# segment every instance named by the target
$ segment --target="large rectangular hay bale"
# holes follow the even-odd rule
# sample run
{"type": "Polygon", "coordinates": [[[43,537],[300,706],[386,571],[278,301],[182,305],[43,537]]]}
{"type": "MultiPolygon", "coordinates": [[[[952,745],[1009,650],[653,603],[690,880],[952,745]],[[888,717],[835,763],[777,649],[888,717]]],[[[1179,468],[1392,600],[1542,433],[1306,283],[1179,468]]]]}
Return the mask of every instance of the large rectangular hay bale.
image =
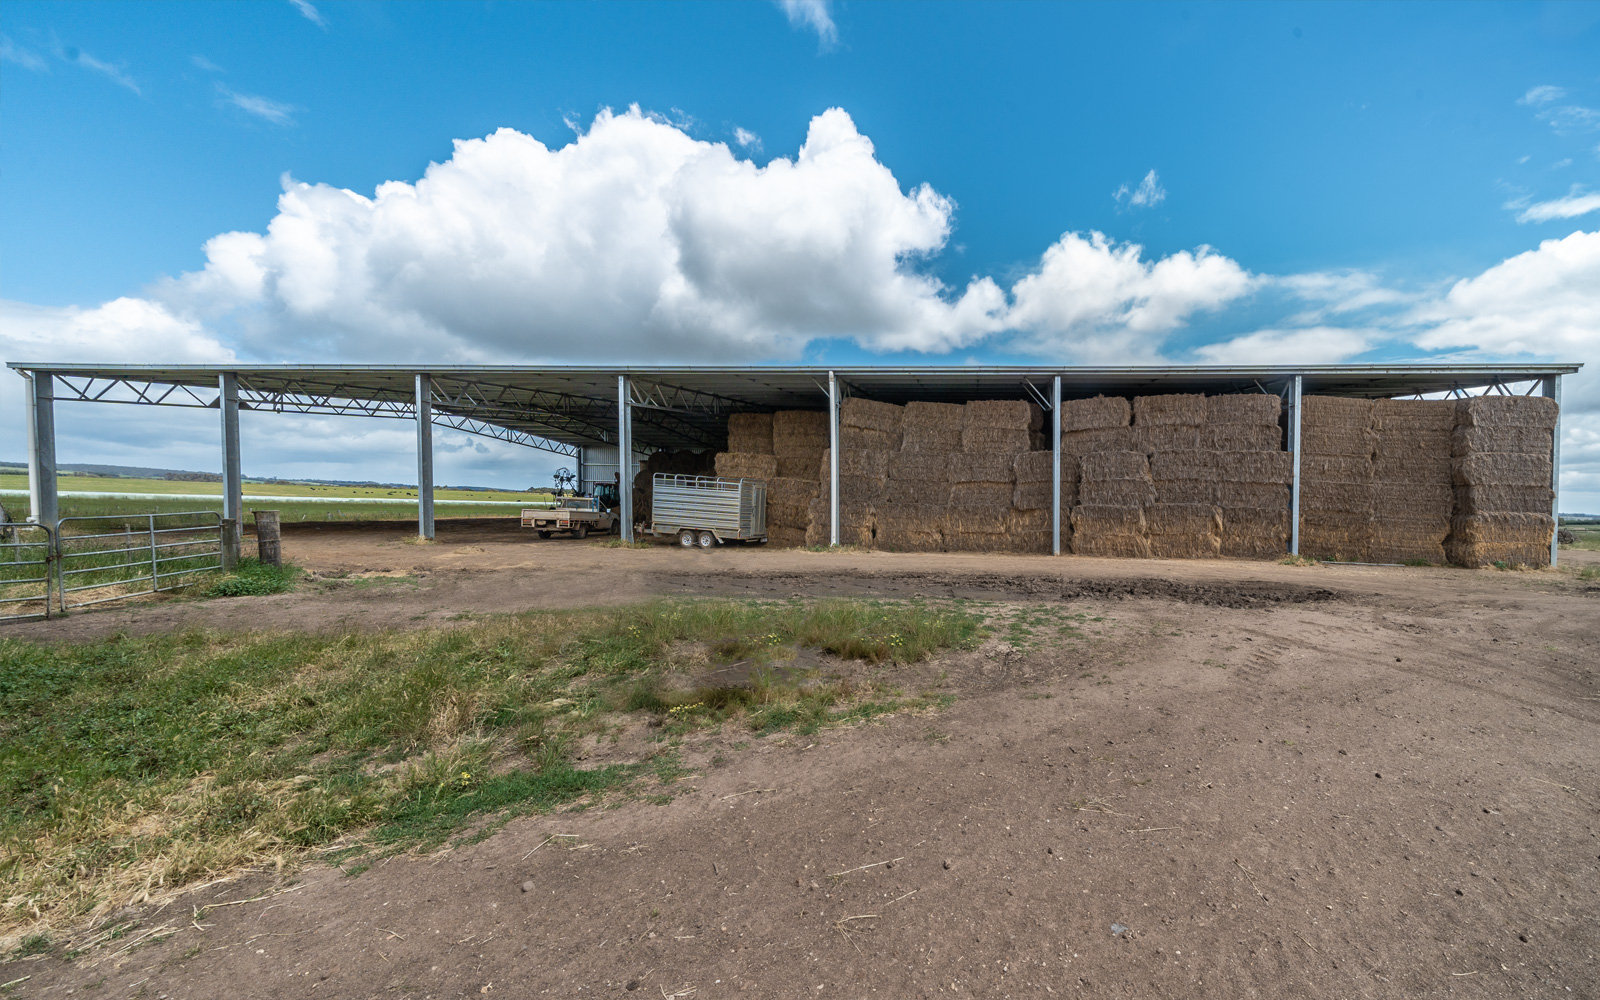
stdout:
{"type": "Polygon", "coordinates": [[[1074,432],[1119,428],[1125,428],[1130,425],[1131,409],[1128,399],[1121,397],[1107,397],[1102,395],[1091,398],[1064,400],[1061,406],[1063,435],[1074,432]]]}
{"type": "Polygon", "coordinates": [[[821,461],[826,452],[825,448],[798,454],[777,454],[777,476],[786,478],[815,480],[818,476],[821,461]]]}
{"type": "MultiPolygon", "coordinates": [[[[886,478],[891,451],[878,449],[842,449],[840,456],[840,476],[850,475],[874,477],[880,480],[886,478]]],[[[824,483],[829,479],[831,451],[825,450],[818,464],[818,480],[824,483]]]]}
{"type": "Polygon", "coordinates": [[[1374,482],[1432,484],[1450,485],[1452,479],[1453,461],[1446,443],[1445,447],[1430,451],[1418,450],[1388,454],[1380,453],[1372,460],[1372,478],[1374,482]]]}
{"type": "Polygon", "coordinates": [[[1049,451],[1030,451],[1017,455],[1013,464],[1013,478],[1015,482],[1021,483],[1052,482],[1054,477],[1054,454],[1049,451]]]}
{"type": "Polygon", "coordinates": [[[1220,470],[1216,453],[1193,451],[1158,452],[1150,457],[1150,473],[1155,479],[1174,480],[1188,479],[1218,481],[1220,470]]]}
{"type": "Polygon", "coordinates": [[[1005,519],[1005,532],[1012,534],[1025,534],[1050,531],[1051,516],[1049,511],[1044,509],[1018,510],[1009,511],[1005,519]]]}
{"type": "Polygon", "coordinates": [[[1318,512],[1359,515],[1364,519],[1369,519],[1373,508],[1372,487],[1370,483],[1332,482],[1301,482],[1301,509],[1305,512],[1318,512]]]}
{"type": "Polygon", "coordinates": [[[1301,452],[1306,456],[1351,457],[1362,457],[1369,458],[1376,452],[1377,436],[1375,432],[1362,428],[1323,428],[1302,427],[1301,452]]]}
{"type": "Polygon", "coordinates": [[[777,460],[770,452],[765,454],[724,452],[715,454],[715,476],[726,478],[743,478],[767,480],[777,477],[777,460]]]}
{"type": "Polygon", "coordinates": [[[1107,479],[1150,479],[1152,474],[1152,462],[1142,451],[1106,451],[1084,455],[1078,459],[1080,481],[1107,479]]]}
{"type": "Polygon", "coordinates": [[[1457,426],[1452,433],[1452,455],[1463,456],[1479,452],[1508,452],[1543,455],[1548,455],[1552,452],[1553,432],[1549,427],[1509,425],[1499,426],[1457,426]]]}
{"type": "Polygon", "coordinates": [[[1144,514],[1147,533],[1153,536],[1162,535],[1200,536],[1220,535],[1222,528],[1220,511],[1216,506],[1205,504],[1168,504],[1156,503],[1145,507],[1144,514]]]}
{"type": "Polygon", "coordinates": [[[1155,484],[1149,478],[1103,479],[1082,479],[1078,488],[1078,498],[1081,505],[1102,506],[1143,506],[1156,502],[1157,492],[1155,484]]]}
{"type": "Polygon", "coordinates": [[[1552,510],[1555,494],[1549,485],[1534,486],[1454,486],[1454,509],[1457,514],[1466,515],[1504,513],[1549,514],[1552,510]]]}
{"type": "Polygon", "coordinates": [[[946,453],[961,450],[962,444],[961,430],[959,426],[953,427],[930,426],[926,427],[907,426],[902,435],[901,451],[910,452],[923,452],[946,453]]]}
{"type": "Polygon", "coordinates": [[[1319,395],[1307,395],[1302,397],[1303,417],[1303,426],[1334,429],[1370,429],[1373,421],[1374,401],[1370,399],[1319,395]]]}
{"type": "MultiPolygon", "coordinates": [[[[1019,510],[1050,510],[1053,505],[1053,488],[1051,482],[1028,482],[1016,484],[1013,489],[1012,506],[1019,510]]],[[[1075,492],[1070,496],[1063,489],[1063,507],[1069,507],[1076,500],[1075,492]]]]}
{"type": "Polygon", "coordinates": [[[977,452],[996,452],[1011,455],[1030,450],[1032,445],[1032,434],[1028,430],[981,425],[964,427],[961,433],[961,445],[963,450],[970,453],[977,452]]]}
{"type": "Polygon", "coordinates": [[[866,450],[888,452],[899,450],[901,438],[899,431],[891,432],[866,428],[841,426],[840,431],[841,450],[847,453],[854,450],[866,450]]]}
{"type": "Polygon", "coordinates": [[[1301,555],[1318,559],[1358,562],[1365,561],[1371,534],[1370,518],[1358,514],[1324,511],[1308,511],[1303,508],[1300,529],[1301,555]]]}
{"type": "Polygon", "coordinates": [[[1026,400],[975,400],[967,402],[963,409],[963,428],[988,427],[1030,431],[1040,430],[1043,425],[1043,412],[1038,405],[1026,400]]]}
{"type": "Polygon", "coordinates": [[[1374,401],[1372,413],[1374,427],[1381,432],[1401,431],[1442,433],[1448,436],[1456,424],[1456,400],[1379,399],[1374,401]]]}
{"type": "Polygon", "coordinates": [[[804,479],[778,476],[767,481],[767,498],[769,505],[775,504],[806,505],[819,495],[820,483],[817,479],[804,479]]]}
{"type": "Polygon", "coordinates": [[[1215,452],[1199,453],[1212,457],[1216,467],[1218,481],[1281,484],[1289,484],[1292,480],[1292,455],[1286,452],[1270,451],[1251,451],[1225,452],[1215,452]]]}
{"type": "Polygon", "coordinates": [[[951,486],[949,503],[952,508],[980,509],[994,512],[996,517],[1000,517],[1010,510],[1013,497],[1013,486],[1008,483],[980,482],[958,482],[951,486]]]}
{"type": "MultiPolygon", "coordinates": [[[[1211,493],[1212,501],[1223,507],[1287,510],[1290,502],[1290,486],[1286,483],[1248,483],[1220,482],[1215,484],[1211,493]]],[[[1158,481],[1158,494],[1162,490],[1158,481]]]]}
{"type": "Polygon", "coordinates": [[[955,455],[949,452],[919,452],[902,450],[889,456],[887,471],[888,479],[904,482],[921,482],[947,484],[952,481],[952,463],[955,455]]]}
{"type": "Polygon", "coordinates": [[[1211,425],[1235,425],[1278,426],[1282,409],[1282,401],[1277,395],[1262,393],[1212,395],[1206,398],[1206,424],[1211,425]]]}
{"type": "Polygon", "coordinates": [[[908,503],[878,508],[875,540],[877,547],[891,551],[942,551],[946,508],[939,504],[908,503]]]}
{"type": "Polygon", "coordinates": [[[1064,454],[1077,456],[1102,451],[1122,451],[1135,450],[1131,426],[1110,428],[1063,431],[1062,438],[1062,450],[1064,454]]]}
{"type": "Polygon", "coordinates": [[[809,522],[810,501],[799,503],[775,503],[769,499],[766,511],[766,516],[768,527],[786,527],[804,529],[809,522]]]}
{"type": "Polygon", "coordinates": [[[1136,425],[1131,429],[1135,449],[1149,454],[1160,451],[1195,451],[1201,448],[1202,427],[1187,425],[1156,425],[1136,425]]]}
{"type": "Polygon", "coordinates": [[[969,453],[956,453],[949,458],[950,478],[953,483],[986,483],[1009,484],[1013,482],[1016,457],[1014,453],[973,452],[969,453]]]}
{"type": "Polygon", "coordinates": [[[1365,561],[1384,564],[1409,564],[1426,563],[1432,565],[1445,565],[1448,559],[1442,542],[1421,538],[1383,538],[1373,537],[1366,548],[1365,561]]]}
{"type": "Polygon", "coordinates": [[[1071,509],[1072,551],[1078,555],[1125,558],[1150,556],[1149,540],[1145,530],[1142,507],[1128,506],[1080,505],[1071,509]]]}
{"type": "Polygon", "coordinates": [[[1269,559],[1279,558],[1287,554],[1290,529],[1290,516],[1287,508],[1267,509],[1248,507],[1225,507],[1220,509],[1223,527],[1221,538],[1220,553],[1226,558],[1269,559]]]}
{"type": "Polygon", "coordinates": [[[1209,479],[1157,479],[1153,481],[1154,503],[1196,504],[1210,504],[1218,502],[1220,495],[1220,490],[1223,485],[1209,479]]]}
{"type": "Polygon", "coordinates": [[[1198,449],[1214,451],[1244,451],[1275,452],[1283,450],[1284,431],[1275,424],[1224,423],[1208,425],[1199,429],[1198,449]]]}
{"type": "Polygon", "coordinates": [[[1492,452],[1479,452],[1453,459],[1453,481],[1455,485],[1537,486],[1550,483],[1552,479],[1552,463],[1550,455],[1532,455],[1524,453],[1492,452]]]}
{"type": "Polygon", "coordinates": [[[1434,483],[1377,481],[1370,486],[1374,516],[1401,518],[1407,516],[1449,516],[1454,507],[1454,488],[1447,481],[1434,483]]]}
{"type": "Polygon", "coordinates": [[[727,425],[728,437],[728,453],[762,454],[773,455],[773,415],[764,413],[736,413],[729,416],[727,425]]]}
{"type": "Polygon", "coordinates": [[[1133,426],[1168,425],[1181,425],[1198,426],[1205,423],[1207,410],[1206,397],[1202,394],[1164,394],[1135,397],[1133,401],[1133,426]]]}
{"type": "Polygon", "coordinates": [[[886,403],[859,397],[847,397],[840,403],[840,426],[872,430],[898,436],[902,429],[903,407],[895,404],[886,403]]]}
{"type": "Polygon", "coordinates": [[[1150,553],[1152,558],[1180,559],[1221,558],[1221,538],[1220,534],[1190,535],[1151,535],[1148,539],[1150,553]]]}
{"type": "Polygon", "coordinates": [[[769,523],[768,528],[767,540],[768,547],[779,548],[797,548],[804,547],[807,543],[807,527],[803,525],[799,526],[775,526],[769,523]]]}
{"type": "Polygon", "coordinates": [[[1302,454],[1300,471],[1302,483],[1321,482],[1370,482],[1372,478],[1372,459],[1368,456],[1327,455],[1323,454],[1302,454]]]}
{"type": "Polygon", "coordinates": [[[775,447],[780,440],[791,442],[820,441],[825,448],[829,432],[827,413],[821,410],[785,410],[775,412],[772,416],[772,433],[775,447]]]}
{"type": "Polygon", "coordinates": [[[902,419],[902,450],[946,452],[959,450],[961,446],[960,434],[965,418],[965,408],[959,404],[931,402],[911,402],[906,405],[902,419]]]}
{"type": "Polygon", "coordinates": [[[1472,567],[1492,565],[1498,562],[1513,566],[1541,567],[1548,565],[1550,543],[1556,527],[1554,518],[1548,514],[1501,514],[1460,515],[1453,519],[1451,532],[1445,543],[1446,555],[1451,563],[1472,567]]]}
{"type": "Polygon", "coordinates": [[[1520,426],[1552,430],[1556,425],[1559,408],[1553,399],[1541,397],[1486,395],[1456,401],[1456,422],[1458,426],[1485,427],[1501,427],[1520,426]]]}

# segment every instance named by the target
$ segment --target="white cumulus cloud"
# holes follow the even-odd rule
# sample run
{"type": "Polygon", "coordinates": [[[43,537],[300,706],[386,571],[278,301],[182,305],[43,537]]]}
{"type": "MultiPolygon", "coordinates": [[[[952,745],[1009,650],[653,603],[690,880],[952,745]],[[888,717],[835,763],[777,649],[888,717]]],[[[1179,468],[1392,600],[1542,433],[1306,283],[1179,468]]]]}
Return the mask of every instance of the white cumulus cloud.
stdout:
{"type": "Polygon", "coordinates": [[[1335,364],[1367,351],[1382,336],[1375,331],[1322,326],[1288,329],[1264,329],[1225,341],[1199,347],[1193,352],[1197,361],[1209,364],[1260,365],[1335,364]]]}

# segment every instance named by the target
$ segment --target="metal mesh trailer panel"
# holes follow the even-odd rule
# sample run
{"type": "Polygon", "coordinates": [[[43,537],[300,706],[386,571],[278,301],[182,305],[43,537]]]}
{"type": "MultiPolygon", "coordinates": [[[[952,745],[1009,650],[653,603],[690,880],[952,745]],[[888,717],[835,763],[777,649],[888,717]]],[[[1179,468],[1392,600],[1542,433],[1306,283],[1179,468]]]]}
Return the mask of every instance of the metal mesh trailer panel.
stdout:
{"type": "Polygon", "coordinates": [[[720,540],[757,540],[766,538],[766,483],[760,480],[657,474],[652,483],[652,529],[655,534],[667,535],[686,530],[709,530],[720,540]]]}

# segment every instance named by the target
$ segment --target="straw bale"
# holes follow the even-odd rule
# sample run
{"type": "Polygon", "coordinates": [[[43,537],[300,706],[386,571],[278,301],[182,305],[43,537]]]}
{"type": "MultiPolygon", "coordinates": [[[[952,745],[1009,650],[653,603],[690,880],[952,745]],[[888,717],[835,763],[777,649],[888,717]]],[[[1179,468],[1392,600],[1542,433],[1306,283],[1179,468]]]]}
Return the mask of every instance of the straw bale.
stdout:
{"type": "Polygon", "coordinates": [[[1220,535],[1222,528],[1220,512],[1217,507],[1206,504],[1170,504],[1156,503],[1145,507],[1144,514],[1147,532],[1152,535],[1183,535],[1187,536],[1220,535]]]}
{"type": "Polygon", "coordinates": [[[1370,486],[1375,516],[1400,517],[1409,512],[1417,516],[1439,512],[1448,517],[1454,506],[1454,492],[1447,479],[1443,482],[1376,482],[1370,486]]]}
{"type": "Polygon", "coordinates": [[[1217,481],[1220,471],[1215,452],[1180,451],[1176,452],[1158,452],[1150,457],[1150,468],[1153,478],[1168,480],[1188,479],[1217,481]]]}
{"type": "MultiPolygon", "coordinates": [[[[1009,533],[1005,536],[1009,544],[1004,551],[1033,554],[1049,554],[1052,549],[1052,538],[1050,530],[1043,531],[1018,531],[1009,533]]],[[[1070,544],[1070,538],[1064,534],[1062,539],[1064,547],[1070,544]]]]}
{"type": "Polygon", "coordinates": [[[963,450],[970,453],[979,452],[996,452],[1011,455],[1031,450],[1032,436],[1028,430],[979,425],[966,427],[961,432],[961,445],[963,450]]]}
{"type": "Polygon", "coordinates": [[[1369,399],[1315,395],[1307,395],[1302,398],[1304,426],[1330,429],[1367,429],[1372,426],[1374,401],[1369,399]]]}
{"type": "Polygon", "coordinates": [[[809,522],[809,501],[802,503],[775,503],[769,500],[766,512],[768,527],[790,527],[803,529],[809,522]]]}
{"type": "Polygon", "coordinates": [[[1455,512],[1462,515],[1510,513],[1547,514],[1551,512],[1554,499],[1554,492],[1549,485],[1534,486],[1458,486],[1454,488],[1455,512]]]}
{"type": "Polygon", "coordinates": [[[1486,395],[1456,401],[1456,422],[1458,426],[1481,427],[1528,427],[1554,430],[1559,409],[1553,399],[1538,397],[1486,395]]]}
{"type": "Polygon", "coordinates": [[[1377,399],[1373,403],[1373,426],[1380,431],[1427,431],[1442,432],[1448,435],[1454,428],[1456,421],[1456,400],[1377,399]]]}
{"type": "Polygon", "coordinates": [[[1377,436],[1375,432],[1361,428],[1334,428],[1306,426],[1302,428],[1301,445],[1303,453],[1308,456],[1338,456],[1371,457],[1377,446],[1377,436]]]}
{"type": "Polygon", "coordinates": [[[1270,537],[1254,534],[1233,533],[1225,531],[1220,540],[1220,557],[1232,559],[1279,559],[1287,553],[1287,531],[1280,537],[1270,537]]]}
{"type": "Polygon", "coordinates": [[[1111,535],[1090,533],[1082,534],[1075,530],[1072,537],[1072,553],[1081,556],[1109,558],[1151,558],[1152,554],[1149,539],[1143,536],[1111,535]]]}
{"type": "Polygon", "coordinates": [[[931,426],[919,427],[908,425],[903,434],[901,448],[905,452],[947,453],[961,450],[962,444],[960,427],[931,426]]]}
{"type": "MultiPolygon", "coordinates": [[[[1013,489],[1012,506],[1019,510],[1049,510],[1053,505],[1053,491],[1052,484],[1048,482],[1017,483],[1013,489]]],[[[1069,497],[1064,489],[1063,494],[1063,506],[1069,506],[1074,497],[1069,497]]]]}
{"type": "Polygon", "coordinates": [[[914,401],[906,404],[903,412],[902,423],[904,430],[914,427],[933,427],[958,430],[966,423],[966,408],[960,404],[936,402],[914,401]]]}
{"type": "MultiPolygon", "coordinates": [[[[875,477],[881,480],[886,477],[891,451],[876,449],[847,449],[841,449],[840,460],[840,476],[849,475],[875,477]]],[[[826,483],[830,474],[830,451],[825,449],[818,464],[818,480],[826,483]]]]}
{"type": "Polygon", "coordinates": [[[998,516],[1010,510],[1013,497],[1013,487],[1008,483],[974,482],[965,482],[952,485],[950,493],[950,507],[975,508],[995,511],[998,516]]]}
{"type": "Polygon", "coordinates": [[[1135,425],[1132,429],[1134,449],[1150,453],[1161,451],[1195,451],[1201,447],[1201,428],[1196,426],[1154,424],[1156,425],[1135,425]]]}
{"type": "Polygon", "coordinates": [[[1048,451],[1032,451],[1019,454],[1014,461],[1013,470],[1013,479],[1020,483],[1051,482],[1054,477],[1054,454],[1048,451]]]}
{"type": "MultiPolygon", "coordinates": [[[[876,526],[877,510],[876,504],[848,504],[841,500],[840,511],[840,525],[854,528],[872,528],[876,526]]],[[[829,522],[829,498],[824,494],[809,504],[809,520],[813,523],[820,522],[825,525],[829,522]]]]}
{"type": "Polygon", "coordinates": [[[1153,558],[1180,559],[1216,558],[1221,556],[1221,534],[1187,535],[1150,535],[1148,542],[1150,553],[1153,558]]]}
{"type": "Polygon", "coordinates": [[[1224,507],[1218,508],[1224,534],[1259,535],[1275,538],[1287,538],[1290,528],[1290,514],[1286,507],[1275,509],[1252,507],[1224,507]]]}
{"type": "Polygon", "coordinates": [[[1372,479],[1376,482],[1403,483],[1435,483],[1448,485],[1452,480],[1453,461],[1446,446],[1440,450],[1429,452],[1418,451],[1388,455],[1381,454],[1372,461],[1372,479]]]}
{"type": "Polygon", "coordinates": [[[826,452],[826,448],[793,455],[777,454],[777,476],[782,477],[800,479],[815,479],[819,473],[819,467],[823,456],[826,452]]]}
{"type": "Polygon", "coordinates": [[[1501,562],[1511,565],[1536,567],[1548,565],[1550,543],[1556,527],[1554,518],[1548,514],[1529,514],[1502,513],[1497,514],[1461,515],[1453,518],[1451,533],[1444,546],[1450,563],[1468,566],[1483,566],[1501,562]]]}
{"type": "Polygon", "coordinates": [[[1005,529],[1008,534],[1024,534],[1050,531],[1051,517],[1049,510],[1011,510],[1005,518],[1005,529]]]}
{"type": "MultiPolygon", "coordinates": [[[[1283,430],[1274,424],[1224,423],[1205,426],[1199,429],[1197,448],[1214,451],[1248,451],[1275,452],[1283,450],[1283,430]]],[[[1222,398],[1277,398],[1248,396],[1244,397],[1217,397],[1222,398]]]]}
{"type": "Polygon", "coordinates": [[[944,546],[947,551],[982,552],[1000,552],[1011,551],[1014,543],[1007,535],[1000,533],[956,531],[947,531],[944,537],[944,546]]]}
{"type": "MultiPolygon", "coordinates": [[[[1214,485],[1212,500],[1220,506],[1235,508],[1251,508],[1287,510],[1290,502],[1289,484],[1283,483],[1248,483],[1220,482],[1214,485]]],[[[1157,482],[1158,495],[1162,493],[1162,484],[1157,482]]]]}
{"type": "Polygon", "coordinates": [[[807,530],[806,526],[792,527],[779,527],[769,524],[767,537],[769,547],[792,548],[805,547],[807,540],[807,530]]]}
{"type": "Polygon", "coordinates": [[[1078,461],[1081,481],[1105,479],[1142,479],[1148,481],[1151,477],[1151,463],[1144,453],[1137,451],[1107,451],[1084,455],[1078,461]]]}
{"type": "Polygon", "coordinates": [[[1371,534],[1370,519],[1358,515],[1338,513],[1303,511],[1301,519],[1301,554],[1315,558],[1345,561],[1364,561],[1371,534]]]}
{"type": "MultiPolygon", "coordinates": [[[[1183,479],[1159,479],[1153,481],[1154,502],[1176,504],[1211,504],[1219,501],[1221,495],[1219,491],[1229,484],[1220,484],[1211,480],[1183,479]]],[[[1246,484],[1253,487],[1257,484],[1246,484]]]]}
{"type": "Polygon", "coordinates": [[[1292,455],[1286,452],[1236,451],[1200,452],[1213,459],[1219,481],[1256,483],[1287,484],[1292,481],[1292,455]]]}
{"type": "Polygon", "coordinates": [[[1203,394],[1164,394],[1135,397],[1133,401],[1133,426],[1147,425],[1179,425],[1200,426],[1206,421],[1207,404],[1203,394]]]}
{"type": "Polygon", "coordinates": [[[1142,537],[1146,532],[1143,508],[1133,506],[1079,505],[1072,508],[1071,519],[1074,532],[1091,532],[1103,534],[1119,534],[1142,537]]]}
{"type": "Polygon", "coordinates": [[[876,546],[893,551],[938,551],[942,549],[946,510],[945,506],[934,504],[906,504],[879,508],[876,520],[876,546]]]}
{"type": "Polygon", "coordinates": [[[887,475],[891,480],[920,482],[949,483],[952,478],[952,462],[956,456],[948,452],[919,452],[903,450],[891,455],[888,460],[887,475]]]}
{"type": "Polygon", "coordinates": [[[1154,484],[1149,478],[1103,479],[1084,479],[1079,483],[1078,498],[1081,504],[1096,506],[1140,506],[1155,503],[1158,495],[1154,484]]]}
{"type": "Polygon", "coordinates": [[[728,417],[728,451],[734,453],[762,454],[773,455],[773,419],[771,414],[757,413],[736,413],[728,417]]]}
{"type": "Polygon", "coordinates": [[[1508,425],[1504,426],[1461,426],[1454,429],[1452,437],[1452,453],[1457,456],[1463,456],[1478,452],[1514,452],[1547,455],[1552,452],[1553,430],[1543,427],[1508,425]]]}
{"type": "Polygon", "coordinates": [[[840,443],[842,451],[847,453],[854,450],[899,451],[901,436],[898,431],[892,432],[856,427],[840,427],[840,443]]]}
{"type": "Polygon", "coordinates": [[[1301,477],[1303,483],[1320,482],[1369,482],[1372,478],[1372,462],[1370,457],[1314,454],[1304,454],[1301,458],[1301,477]]]}
{"type": "Polygon", "coordinates": [[[973,400],[964,405],[963,429],[982,427],[1002,428],[1016,430],[1035,431],[1043,427],[1043,412],[1037,404],[1024,400],[973,400]]]}
{"type": "Polygon", "coordinates": [[[874,538],[874,547],[881,550],[895,552],[941,552],[946,550],[946,542],[942,531],[932,531],[909,528],[880,528],[874,538]]]}
{"type": "Polygon", "coordinates": [[[1373,508],[1372,487],[1366,483],[1334,482],[1303,482],[1301,489],[1301,506],[1304,511],[1359,515],[1364,519],[1369,517],[1373,508]]]}
{"type": "Polygon", "coordinates": [[[977,452],[973,453],[954,453],[949,460],[950,478],[953,483],[987,483],[1010,484],[1013,480],[1016,455],[977,452]]]}
{"type": "Polygon", "coordinates": [[[1384,539],[1374,538],[1366,545],[1365,562],[1394,564],[1424,562],[1434,565],[1442,565],[1448,562],[1444,546],[1441,542],[1418,538],[1406,539],[1384,539]]]}
{"type": "Polygon", "coordinates": [[[978,506],[951,505],[946,511],[943,523],[943,530],[947,535],[964,534],[1004,534],[1007,529],[1009,508],[1001,509],[978,506]]]}
{"type": "Polygon", "coordinates": [[[842,427],[847,427],[873,430],[898,436],[902,428],[903,407],[895,404],[885,403],[860,397],[847,397],[841,402],[839,420],[842,427]]]}
{"type": "Polygon", "coordinates": [[[1257,393],[1209,396],[1206,400],[1206,424],[1278,426],[1282,407],[1281,399],[1274,394],[1257,393]]]}
{"type": "Polygon", "coordinates": [[[814,479],[804,479],[779,476],[767,481],[767,498],[770,508],[771,504],[807,504],[819,495],[820,483],[814,479]]]}
{"type": "Polygon", "coordinates": [[[842,504],[876,504],[888,495],[886,480],[882,477],[841,473],[839,484],[839,493],[842,504]]]}
{"type": "Polygon", "coordinates": [[[729,478],[771,479],[777,476],[777,459],[770,454],[725,452],[715,454],[715,476],[729,478]]]}
{"type": "Polygon", "coordinates": [[[1550,455],[1531,455],[1523,453],[1497,452],[1481,452],[1454,458],[1453,481],[1456,485],[1540,486],[1552,481],[1552,463],[1550,455]]]}
{"type": "Polygon", "coordinates": [[[775,447],[780,440],[793,441],[819,440],[824,448],[829,434],[827,414],[823,410],[788,410],[775,412],[772,416],[772,433],[775,447]]]}
{"type": "Polygon", "coordinates": [[[1100,396],[1089,398],[1064,400],[1061,409],[1062,433],[1128,427],[1131,421],[1131,407],[1127,398],[1100,396]]]}
{"type": "Polygon", "coordinates": [[[1121,451],[1134,450],[1132,431],[1131,427],[1116,427],[1112,428],[1062,431],[1062,450],[1065,455],[1082,455],[1100,451],[1121,451]]]}

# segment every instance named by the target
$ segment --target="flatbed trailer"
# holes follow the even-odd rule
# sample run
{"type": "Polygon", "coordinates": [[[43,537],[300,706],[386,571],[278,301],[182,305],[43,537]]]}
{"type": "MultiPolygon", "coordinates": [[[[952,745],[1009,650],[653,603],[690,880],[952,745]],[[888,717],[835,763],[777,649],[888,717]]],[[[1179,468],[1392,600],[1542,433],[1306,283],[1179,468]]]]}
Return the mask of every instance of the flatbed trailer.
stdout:
{"type": "Polygon", "coordinates": [[[651,535],[676,535],[682,548],[705,548],[728,542],[757,543],[767,541],[766,514],[766,482],[762,480],[663,474],[655,474],[652,483],[651,535]]]}

